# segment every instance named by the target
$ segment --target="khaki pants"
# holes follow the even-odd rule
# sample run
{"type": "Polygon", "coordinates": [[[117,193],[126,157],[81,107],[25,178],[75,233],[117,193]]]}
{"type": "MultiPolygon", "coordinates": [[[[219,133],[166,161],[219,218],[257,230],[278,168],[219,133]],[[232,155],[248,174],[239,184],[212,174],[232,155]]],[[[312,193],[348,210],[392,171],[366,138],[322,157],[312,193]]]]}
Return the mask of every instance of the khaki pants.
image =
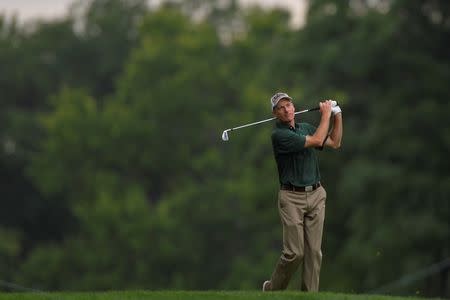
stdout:
{"type": "Polygon", "coordinates": [[[271,278],[271,290],[278,290],[285,289],[288,285],[291,277],[297,269],[300,264],[303,260],[302,290],[311,291],[318,291],[319,287],[319,279],[322,257],[321,246],[324,220],[325,216],[325,207],[326,191],[322,186],[311,192],[296,192],[281,190],[279,191],[278,202],[279,213],[283,227],[283,247],[282,254],[276,266],[271,278]]]}

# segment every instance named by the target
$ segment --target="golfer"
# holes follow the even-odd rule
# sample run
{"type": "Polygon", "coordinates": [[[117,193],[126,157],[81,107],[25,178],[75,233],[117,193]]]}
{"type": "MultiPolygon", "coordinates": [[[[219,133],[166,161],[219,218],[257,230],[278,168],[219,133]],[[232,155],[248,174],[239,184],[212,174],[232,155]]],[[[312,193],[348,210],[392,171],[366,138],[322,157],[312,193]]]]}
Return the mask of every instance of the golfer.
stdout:
{"type": "Polygon", "coordinates": [[[292,275],[302,262],[302,290],[309,291],[318,291],[322,256],[321,247],[325,210],[326,191],[321,184],[317,154],[315,149],[321,149],[326,146],[336,149],[340,147],[343,129],[342,122],[342,114],[339,106],[332,107],[332,101],[328,100],[320,103],[321,120],[317,128],[307,123],[296,123],[294,117],[295,108],[291,97],[284,93],[277,93],[271,97],[272,112],[277,119],[276,127],[272,134],[272,143],[279,176],[280,188],[278,196],[278,208],[283,230],[283,250],[270,279],[263,283],[263,291],[281,290],[287,287],[292,275]],[[332,115],[334,116],[332,129],[329,134],[330,120],[332,115]]]}

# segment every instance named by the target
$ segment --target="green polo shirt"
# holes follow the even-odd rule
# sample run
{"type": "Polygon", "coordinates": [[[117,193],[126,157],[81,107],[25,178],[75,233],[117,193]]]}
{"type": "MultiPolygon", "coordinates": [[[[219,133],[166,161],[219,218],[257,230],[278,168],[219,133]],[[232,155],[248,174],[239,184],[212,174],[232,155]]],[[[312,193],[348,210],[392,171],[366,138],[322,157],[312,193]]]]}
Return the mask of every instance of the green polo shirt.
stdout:
{"type": "Polygon", "coordinates": [[[280,184],[290,184],[301,187],[310,185],[320,182],[320,177],[319,166],[316,151],[313,147],[305,148],[306,135],[312,136],[317,128],[307,123],[295,123],[295,128],[288,124],[277,121],[276,126],[271,136],[273,149],[279,175],[280,184]]]}

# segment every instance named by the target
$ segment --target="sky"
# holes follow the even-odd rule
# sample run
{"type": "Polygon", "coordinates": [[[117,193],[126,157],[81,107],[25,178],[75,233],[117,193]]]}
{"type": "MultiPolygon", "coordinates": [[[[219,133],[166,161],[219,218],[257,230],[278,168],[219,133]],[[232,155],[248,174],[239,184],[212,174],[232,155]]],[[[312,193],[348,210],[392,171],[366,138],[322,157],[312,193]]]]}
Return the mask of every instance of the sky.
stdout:
{"type": "MultiPolygon", "coordinates": [[[[74,2],[74,0],[0,0],[0,14],[5,14],[8,16],[16,14],[20,21],[26,21],[35,18],[53,18],[64,15],[70,4],[74,2]]],[[[254,4],[259,4],[268,7],[282,7],[286,8],[291,12],[293,17],[292,22],[294,26],[299,26],[303,24],[302,22],[305,9],[305,0],[239,0],[243,6],[254,4]]],[[[161,0],[148,0],[151,2],[158,2],[161,0]]]]}

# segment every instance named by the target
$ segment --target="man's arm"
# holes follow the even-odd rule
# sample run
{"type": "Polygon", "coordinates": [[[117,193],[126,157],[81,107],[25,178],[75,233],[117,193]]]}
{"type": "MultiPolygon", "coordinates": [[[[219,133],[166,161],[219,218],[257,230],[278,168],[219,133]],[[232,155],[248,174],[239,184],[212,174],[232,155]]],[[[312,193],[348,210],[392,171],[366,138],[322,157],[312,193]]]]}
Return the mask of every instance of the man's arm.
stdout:
{"type": "Polygon", "coordinates": [[[321,119],[320,123],[315,132],[312,136],[306,135],[305,147],[321,147],[328,133],[329,125],[330,124],[331,110],[332,109],[330,100],[320,103],[321,119]]]}
{"type": "Polygon", "coordinates": [[[338,113],[334,115],[334,117],[333,128],[328,138],[325,143],[325,146],[330,147],[334,149],[336,149],[340,148],[343,132],[343,130],[342,113],[338,113]]]}

